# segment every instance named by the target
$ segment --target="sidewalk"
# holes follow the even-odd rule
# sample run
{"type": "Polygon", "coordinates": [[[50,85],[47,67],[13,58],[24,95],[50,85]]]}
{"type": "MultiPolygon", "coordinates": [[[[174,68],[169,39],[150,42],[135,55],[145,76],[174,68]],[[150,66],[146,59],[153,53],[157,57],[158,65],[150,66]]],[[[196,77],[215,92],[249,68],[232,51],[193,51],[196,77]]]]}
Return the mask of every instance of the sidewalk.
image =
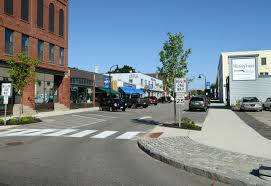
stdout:
{"type": "Polygon", "coordinates": [[[207,116],[204,122],[202,131],[196,131],[163,127],[158,126],[149,133],[163,133],[158,139],[148,139],[147,136],[137,141],[140,148],[153,157],[179,168],[223,182],[235,185],[271,185],[271,183],[266,182],[255,176],[260,163],[266,160],[271,160],[271,141],[263,137],[245,123],[233,112],[231,110],[223,109],[223,105],[216,104],[212,104],[207,116]]]}

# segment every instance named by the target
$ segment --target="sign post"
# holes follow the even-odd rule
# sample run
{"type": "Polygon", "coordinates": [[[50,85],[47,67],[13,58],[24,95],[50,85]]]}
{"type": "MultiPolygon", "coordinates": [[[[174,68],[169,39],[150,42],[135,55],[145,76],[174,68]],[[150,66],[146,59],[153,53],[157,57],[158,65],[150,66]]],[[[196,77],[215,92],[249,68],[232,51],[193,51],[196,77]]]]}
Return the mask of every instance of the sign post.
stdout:
{"type": "MultiPolygon", "coordinates": [[[[185,99],[185,94],[187,91],[187,82],[186,78],[175,78],[174,81],[174,93],[175,91],[176,100],[175,104],[180,105],[179,110],[179,127],[181,127],[181,117],[182,105],[184,105],[185,99]]],[[[174,115],[175,117],[175,122],[176,120],[176,114],[174,115]]]]}
{"type": "Polygon", "coordinates": [[[5,113],[4,124],[5,126],[6,124],[6,115],[7,109],[8,99],[10,95],[11,97],[11,83],[2,83],[2,91],[1,95],[4,96],[5,113]]]}

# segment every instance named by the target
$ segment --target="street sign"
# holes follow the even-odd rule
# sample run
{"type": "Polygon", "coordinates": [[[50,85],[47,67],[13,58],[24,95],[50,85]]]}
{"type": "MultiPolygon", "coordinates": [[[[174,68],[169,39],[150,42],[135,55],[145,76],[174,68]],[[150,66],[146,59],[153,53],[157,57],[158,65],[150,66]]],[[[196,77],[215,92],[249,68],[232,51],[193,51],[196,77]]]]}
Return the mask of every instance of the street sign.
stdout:
{"type": "Polygon", "coordinates": [[[4,96],[4,99],[3,104],[8,104],[8,99],[9,97],[8,96],[4,96]]]}
{"type": "Polygon", "coordinates": [[[210,82],[206,82],[206,89],[209,90],[210,90],[210,82]]]}
{"type": "Polygon", "coordinates": [[[180,105],[184,105],[185,101],[185,94],[183,93],[176,93],[176,104],[180,105]]]}
{"type": "Polygon", "coordinates": [[[174,89],[175,93],[179,93],[177,92],[183,93],[187,92],[187,82],[186,78],[175,78],[174,81],[174,89]]]}
{"type": "Polygon", "coordinates": [[[4,96],[11,96],[11,83],[2,83],[2,91],[1,95],[4,96]]]}

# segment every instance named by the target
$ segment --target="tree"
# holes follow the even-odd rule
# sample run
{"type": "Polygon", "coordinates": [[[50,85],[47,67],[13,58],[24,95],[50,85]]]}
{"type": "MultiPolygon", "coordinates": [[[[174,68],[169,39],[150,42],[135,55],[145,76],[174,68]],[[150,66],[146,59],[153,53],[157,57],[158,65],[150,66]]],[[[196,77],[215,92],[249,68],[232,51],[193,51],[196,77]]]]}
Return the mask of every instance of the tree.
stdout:
{"type": "Polygon", "coordinates": [[[169,33],[168,34],[168,40],[164,43],[163,50],[159,53],[160,57],[160,62],[162,63],[162,67],[157,68],[158,72],[163,79],[164,83],[165,91],[169,92],[172,91],[173,87],[174,78],[178,77],[180,78],[185,77],[188,72],[187,64],[187,60],[189,56],[191,53],[191,49],[184,50],[184,37],[182,33],[179,32],[175,34],[169,33]]]}
{"type": "Polygon", "coordinates": [[[117,68],[113,71],[110,73],[135,73],[136,71],[133,67],[126,65],[125,65],[121,68],[117,68]]]}
{"type": "Polygon", "coordinates": [[[22,112],[23,114],[23,91],[27,84],[28,85],[31,81],[31,80],[35,74],[36,68],[38,64],[38,61],[28,56],[24,53],[20,53],[17,57],[18,57],[18,62],[15,61],[17,60],[13,57],[6,61],[9,66],[9,73],[12,80],[12,84],[15,92],[17,95],[21,96],[21,111],[20,116],[22,112]]]}

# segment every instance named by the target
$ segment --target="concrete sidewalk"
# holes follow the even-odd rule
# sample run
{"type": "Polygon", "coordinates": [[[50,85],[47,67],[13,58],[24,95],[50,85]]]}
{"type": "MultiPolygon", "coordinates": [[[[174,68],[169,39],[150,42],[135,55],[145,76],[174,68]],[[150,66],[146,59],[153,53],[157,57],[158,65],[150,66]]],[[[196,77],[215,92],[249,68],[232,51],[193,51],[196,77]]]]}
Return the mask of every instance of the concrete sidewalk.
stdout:
{"type": "Polygon", "coordinates": [[[218,104],[212,104],[210,105],[216,108],[210,108],[210,109],[203,125],[202,131],[198,131],[188,130],[181,129],[169,128],[158,126],[150,132],[163,132],[160,138],[166,137],[183,136],[187,136],[199,143],[229,151],[250,155],[263,158],[271,159],[271,141],[263,137],[253,129],[245,123],[232,111],[227,109],[223,109],[223,104],[220,109],[218,104]]]}

